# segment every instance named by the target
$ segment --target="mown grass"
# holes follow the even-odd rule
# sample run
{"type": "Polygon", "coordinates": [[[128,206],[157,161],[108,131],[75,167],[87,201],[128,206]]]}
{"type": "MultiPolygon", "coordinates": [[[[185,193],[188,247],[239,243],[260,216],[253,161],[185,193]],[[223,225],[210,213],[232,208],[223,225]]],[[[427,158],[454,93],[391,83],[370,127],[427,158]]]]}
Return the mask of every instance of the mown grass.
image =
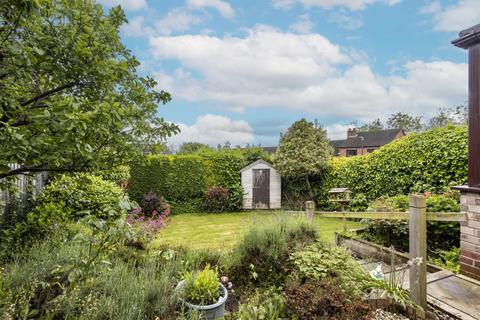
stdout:
{"type": "MultiPolygon", "coordinates": [[[[288,215],[291,213],[279,212],[267,212],[256,211],[252,212],[225,213],[215,214],[185,214],[173,216],[171,224],[164,229],[152,245],[154,248],[163,244],[176,245],[181,245],[196,249],[204,249],[227,250],[234,246],[245,231],[254,224],[263,223],[268,223],[270,219],[284,215],[288,215]]],[[[334,242],[334,232],[343,230],[343,223],[341,219],[315,217],[314,223],[319,234],[321,240],[332,243],[334,242]]],[[[347,225],[349,229],[361,226],[361,223],[349,221],[347,225]]]]}

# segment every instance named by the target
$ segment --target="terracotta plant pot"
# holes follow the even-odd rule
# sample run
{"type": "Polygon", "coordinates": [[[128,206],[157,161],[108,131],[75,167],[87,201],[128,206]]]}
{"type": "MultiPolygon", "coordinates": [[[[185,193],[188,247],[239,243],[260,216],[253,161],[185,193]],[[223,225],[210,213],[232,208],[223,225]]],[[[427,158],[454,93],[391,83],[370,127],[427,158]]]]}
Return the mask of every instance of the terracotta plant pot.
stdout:
{"type": "MultiPolygon", "coordinates": [[[[219,283],[221,294],[219,298],[218,302],[208,305],[198,305],[187,302],[182,300],[182,302],[186,306],[191,309],[199,310],[203,315],[206,320],[212,320],[216,319],[223,318],[225,313],[225,304],[227,300],[228,296],[228,292],[226,288],[220,283],[219,283]]],[[[184,290],[185,286],[185,281],[183,280],[178,283],[175,291],[180,292],[184,290]]]]}

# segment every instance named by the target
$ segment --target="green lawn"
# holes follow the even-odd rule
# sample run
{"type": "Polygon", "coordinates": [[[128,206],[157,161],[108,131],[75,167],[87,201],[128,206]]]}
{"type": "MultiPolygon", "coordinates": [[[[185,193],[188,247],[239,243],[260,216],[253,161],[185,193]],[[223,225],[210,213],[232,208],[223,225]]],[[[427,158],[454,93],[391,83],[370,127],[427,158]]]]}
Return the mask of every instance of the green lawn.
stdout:
{"type": "MultiPolygon", "coordinates": [[[[276,217],[290,214],[282,212],[260,212],[255,212],[226,213],[216,214],[185,214],[173,216],[171,224],[161,231],[160,235],[153,243],[154,247],[162,244],[183,245],[193,248],[228,249],[232,247],[243,233],[253,224],[262,223],[267,223],[276,217]]],[[[321,239],[330,242],[334,243],[334,232],[343,230],[343,223],[341,219],[329,218],[320,218],[316,217],[314,221],[321,239]]],[[[348,228],[354,228],[362,225],[357,222],[348,221],[348,228]]]]}

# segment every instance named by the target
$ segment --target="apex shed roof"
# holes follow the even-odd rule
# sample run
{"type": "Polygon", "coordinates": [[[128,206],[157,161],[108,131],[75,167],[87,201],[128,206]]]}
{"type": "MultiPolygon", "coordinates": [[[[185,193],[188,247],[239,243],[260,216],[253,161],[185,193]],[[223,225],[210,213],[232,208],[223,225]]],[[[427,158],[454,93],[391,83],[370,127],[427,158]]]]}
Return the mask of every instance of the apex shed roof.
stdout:
{"type": "Polygon", "coordinates": [[[264,160],[260,159],[256,161],[241,169],[240,172],[242,172],[252,168],[253,167],[258,164],[264,164],[274,169],[274,168],[271,164],[264,160]]]}

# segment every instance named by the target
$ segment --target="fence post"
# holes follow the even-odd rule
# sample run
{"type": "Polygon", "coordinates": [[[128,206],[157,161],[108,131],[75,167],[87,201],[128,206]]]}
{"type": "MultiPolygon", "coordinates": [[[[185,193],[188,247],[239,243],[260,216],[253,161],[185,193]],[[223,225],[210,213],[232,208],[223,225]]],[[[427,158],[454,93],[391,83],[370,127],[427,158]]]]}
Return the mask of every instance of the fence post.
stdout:
{"type": "Polygon", "coordinates": [[[426,203],[424,195],[410,195],[409,214],[409,251],[410,261],[413,262],[410,268],[410,294],[413,302],[420,306],[425,310],[427,305],[427,294],[426,267],[427,263],[426,244],[426,203]]]}
{"type": "Polygon", "coordinates": [[[306,213],[307,220],[308,220],[311,222],[313,222],[314,215],[315,209],[315,205],[314,201],[306,201],[305,205],[306,213]]]}

